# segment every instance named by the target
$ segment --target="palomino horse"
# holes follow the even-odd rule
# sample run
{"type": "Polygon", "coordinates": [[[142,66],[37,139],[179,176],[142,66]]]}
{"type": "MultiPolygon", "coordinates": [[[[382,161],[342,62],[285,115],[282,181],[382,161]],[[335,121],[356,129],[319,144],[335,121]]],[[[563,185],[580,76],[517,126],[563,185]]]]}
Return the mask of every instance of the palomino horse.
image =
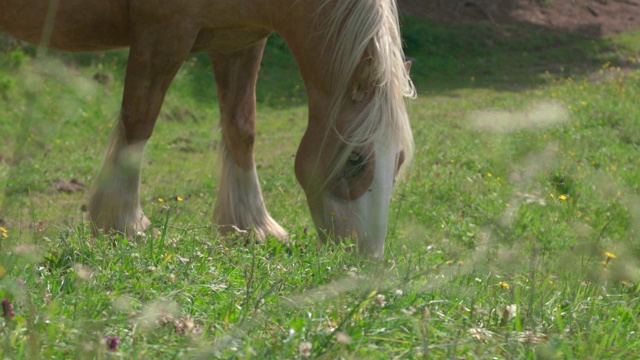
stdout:
{"type": "Polygon", "coordinates": [[[139,200],[139,185],[143,148],[151,135],[168,87],[186,57],[193,52],[207,52],[212,60],[220,106],[223,147],[221,154],[221,176],[214,216],[222,232],[251,228],[260,240],[269,235],[286,239],[287,232],[271,218],[264,205],[253,155],[256,109],[254,88],[267,35],[275,31],[282,36],[295,56],[305,84],[309,103],[308,125],[295,158],[295,174],[306,194],[312,217],[322,240],[354,237],[361,252],[375,258],[382,257],[387,228],[389,203],[397,172],[411,160],[413,141],[403,98],[415,93],[404,61],[395,0],[168,0],[159,2],[144,0],[0,0],[0,30],[31,43],[67,51],[98,51],[130,46],[122,104],[119,120],[113,131],[102,169],[95,180],[89,200],[89,216],[96,228],[135,235],[151,224],[142,212],[139,200]]]}

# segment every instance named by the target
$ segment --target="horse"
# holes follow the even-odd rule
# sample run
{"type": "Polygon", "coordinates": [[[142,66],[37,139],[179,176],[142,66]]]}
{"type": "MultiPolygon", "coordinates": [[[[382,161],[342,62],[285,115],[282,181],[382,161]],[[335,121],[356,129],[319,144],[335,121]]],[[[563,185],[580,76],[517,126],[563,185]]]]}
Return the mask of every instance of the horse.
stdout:
{"type": "Polygon", "coordinates": [[[256,116],[256,81],[267,37],[275,31],[282,37],[291,51],[300,70],[308,98],[308,123],[295,157],[294,172],[303,190],[321,243],[353,238],[360,253],[379,260],[383,255],[392,190],[398,176],[410,162],[414,146],[405,101],[416,94],[403,53],[396,0],[168,0],[160,2],[141,0],[0,0],[0,29],[16,38],[41,46],[71,52],[101,51],[129,47],[122,103],[117,122],[113,129],[102,166],[92,185],[87,205],[89,218],[95,229],[120,232],[132,237],[142,233],[151,224],[139,205],[141,165],[145,144],[151,135],[168,87],[186,58],[193,53],[207,52],[212,62],[219,102],[222,139],[220,179],[213,214],[221,235],[243,229],[253,231],[260,241],[271,235],[286,241],[288,234],[269,214],[264,203],[253,154],[256,116]]]}

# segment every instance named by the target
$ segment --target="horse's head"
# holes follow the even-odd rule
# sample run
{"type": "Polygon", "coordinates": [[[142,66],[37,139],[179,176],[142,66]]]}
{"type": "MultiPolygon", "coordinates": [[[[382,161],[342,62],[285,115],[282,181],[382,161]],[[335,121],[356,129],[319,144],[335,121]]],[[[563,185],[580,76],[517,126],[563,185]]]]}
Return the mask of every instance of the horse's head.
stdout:
{"type": "Polygon", "coordinates": [[[320,12],[305,9],[313,2],[295,2],[301,8],[295,8],[278,29],[287,41],[299,64],[307,90],[309,105],[309,123],[296,156],[295,167],[297,179],[305,191],[314,222],[322,239],[354,238],[360,251],[374,258],[380,258],[383,253],[388,221],[389,204],[395,180],[403,164],[409,163],[413,153],[413,142],[404,100],[415,92],[408,75],[408,65],[404,61],[398,22],[397,8],[394,0],[361,0],[339,1],[326,0],[320,12]],[[290,21],[309,13],[316,14],[315,21],[290,21]]]}
{"type": "Polygon", "coordinates": [[[338,90],[339,96],[323,94],[312,87],[309,91],[310,121],[297,153],[295,165],[297,178],[305,191],[312,216],[322,240],[328,237],[338,240],[342,238],[354,238],[360,251],[374,258],[380,258],[383,254],[388,221],[389,204],[396,178],[405,161],[412,155],[413,145],[404,102],[405,88],[409,84],[407,76],[410,63],[406,63],[404,67],[389,68],[393,64],[377,64],[378,59],[367,57],[362,59],[348,78],[347,86],[338,90]]]}

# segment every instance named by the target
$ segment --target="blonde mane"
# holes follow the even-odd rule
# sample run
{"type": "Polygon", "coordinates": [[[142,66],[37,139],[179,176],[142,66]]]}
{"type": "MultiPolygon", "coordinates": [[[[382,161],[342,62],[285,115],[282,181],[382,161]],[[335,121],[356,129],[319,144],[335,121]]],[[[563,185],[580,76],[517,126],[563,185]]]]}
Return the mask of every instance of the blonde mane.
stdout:
{"type": "Polygon", "coordinates": [[[335,131],[347,145],[330,172],[329,180],[336,175],[354,149],[390,137],[405,153],[403,168],[411,163],[414,150],[413,138],[404,102],[406,97],[413,98],[417,95],[405,65],[405,60],[399,26],[399,20],[396,0],[326,0],[319,13],[331,3],[331,8],[320,25],[325,29],[325,48],[331,45],[333,49],[333,57],[329,62],[329,74],[333,83],[330,119],[330,131],[335,131]],[[354,75],[364,59],[369,61],[367,71],[372,90],[367,96],[370,100],[362,112],[342,132],[342,136],[337,130],[337,121],[340,111],[347,102],[352,101],[351,91],[354,75]]]}

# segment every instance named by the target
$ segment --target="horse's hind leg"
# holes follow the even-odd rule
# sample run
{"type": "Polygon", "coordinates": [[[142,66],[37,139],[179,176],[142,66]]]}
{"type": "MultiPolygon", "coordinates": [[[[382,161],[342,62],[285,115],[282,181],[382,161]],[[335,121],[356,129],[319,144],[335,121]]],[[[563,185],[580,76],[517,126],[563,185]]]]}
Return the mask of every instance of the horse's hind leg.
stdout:
{"type": "Polygon", "coordinates": [[[146,32],[142,31],[135,34],[135,40],[131,47],[125,80],[125,87],[120,118],[114,129],[102,168],[93,185],[88,204],[89,217],[95,228],[107,231],[113,230],[124,233],[130,237],[136,235],[149,226],[151,222],[142,214],[139,198],[139,186],[143,149],[151,134],[168,86],[188,54],[195,35],[181,34],[174,29],[156,30],[146,32]]]}
{"type": "Polygon", "coordinates": [[[253,155],[253,148],[255,133],[256,106],[255,101],[255,86],[265,41],[261,42],[230,55],[210,54],[214,67],[214,72],[218,90],[218,96],[220,105],[222,138],[220,181],[214,213],[214,218],[223,234],[236,230],[253,230],[261,241],[269,234],[281,239],[286,239],[287,232],[271,218],[266,209],[260,187],[253,155]]]}

